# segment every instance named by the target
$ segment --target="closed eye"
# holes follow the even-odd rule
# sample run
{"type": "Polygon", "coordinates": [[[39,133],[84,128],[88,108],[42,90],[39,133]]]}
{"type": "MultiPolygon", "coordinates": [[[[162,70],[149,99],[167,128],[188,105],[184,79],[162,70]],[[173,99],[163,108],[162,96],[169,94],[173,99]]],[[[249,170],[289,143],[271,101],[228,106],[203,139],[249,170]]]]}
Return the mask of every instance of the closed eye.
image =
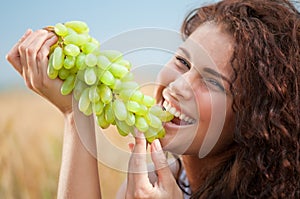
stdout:
{"type": "Polygon", "coordinates": [[[180,63],[181,64],[185,66],[188,70],[191,68],[191,64],[184,58],[180,56],[176,56],[176,61],[177,59],[180,63]]]}
{"type": "Polygon", "coordinates": [[[217,80],[209,78],[205,78],[206,83],[207,82],[214,87],[222,91],[225,91],[225,89],[217,80]]]}

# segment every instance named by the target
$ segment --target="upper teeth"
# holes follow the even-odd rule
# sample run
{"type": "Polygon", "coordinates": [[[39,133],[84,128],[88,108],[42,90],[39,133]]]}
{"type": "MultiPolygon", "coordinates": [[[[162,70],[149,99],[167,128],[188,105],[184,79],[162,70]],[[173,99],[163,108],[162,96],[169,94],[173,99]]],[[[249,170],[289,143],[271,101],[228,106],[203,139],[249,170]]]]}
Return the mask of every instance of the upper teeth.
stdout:
{"type": "Polygon", "coordinates": [[[178,119],[183,120],[189,123],[190,124],[192,124],[194,121],[195,120],[187,116],[183,113],[179,112],[181,111],[176,110],[176,108],[171,106],[171,104],[166,101],[164,101],[163,104],[163,106],[166,110],[167,111],[174,115],[174,116],[180,118],[178,119]]]}

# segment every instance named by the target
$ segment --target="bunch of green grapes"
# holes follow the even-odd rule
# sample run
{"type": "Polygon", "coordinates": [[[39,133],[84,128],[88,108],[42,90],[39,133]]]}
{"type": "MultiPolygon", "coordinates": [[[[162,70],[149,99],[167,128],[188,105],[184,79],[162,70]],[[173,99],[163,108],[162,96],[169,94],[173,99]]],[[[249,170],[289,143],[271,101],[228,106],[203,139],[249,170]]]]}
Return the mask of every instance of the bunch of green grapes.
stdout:
{"type": "Polygon", "coordinates": [[[163,137],[165,133],[162,122],[170,121],[173,117],[169,112],[163,111],[161,107],[157,106],[154,98],[142,93],[139,86],[134,80],[133,74],[130,72],[131,64],[128,60],[124,59],[121,52],[113,50],[109,50],[101,51],[99,42],[94,38],[89,35],[89,28],[85,22],[79,21],[71,21],[64,23],[58,23],[54,26],[49,26],[46,29],[54,32],[58,37],[58,42],[51,47],[48,66],[48,76],[52,79],[59,78],[64,81],[61,88],[61,94],[67,95],[73,92],[74,97],[78,102],[79,110],[88,116],[92,114],[96,116],[98,125],[103,129],[108,128],[111,124],[117,127],[119,134],[125,136],[130,133],[134,133],[134,127],[144,133],[148,142],[152,142],[154,139],[163,137]]]}

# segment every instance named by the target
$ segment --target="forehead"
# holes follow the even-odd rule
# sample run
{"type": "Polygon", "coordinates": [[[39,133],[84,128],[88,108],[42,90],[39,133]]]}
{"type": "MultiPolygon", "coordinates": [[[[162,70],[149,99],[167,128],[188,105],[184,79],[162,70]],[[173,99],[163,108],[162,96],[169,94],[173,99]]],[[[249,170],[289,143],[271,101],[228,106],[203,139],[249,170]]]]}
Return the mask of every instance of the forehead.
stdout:
{"type": "Polygon", "coordinates": [[[190,36],[183,45],[188,50],[191,55],[192,62],[196,65],[208,65],[206,64],[212,65],[212,61],[214,66],[218,67],[218,69],[225,72],[229,70],[229,64],[233,51],[233,38],[227,33],[223,30],[221,26],[211,22],[210,23],[206,23],[198,27],[190,36]]]}

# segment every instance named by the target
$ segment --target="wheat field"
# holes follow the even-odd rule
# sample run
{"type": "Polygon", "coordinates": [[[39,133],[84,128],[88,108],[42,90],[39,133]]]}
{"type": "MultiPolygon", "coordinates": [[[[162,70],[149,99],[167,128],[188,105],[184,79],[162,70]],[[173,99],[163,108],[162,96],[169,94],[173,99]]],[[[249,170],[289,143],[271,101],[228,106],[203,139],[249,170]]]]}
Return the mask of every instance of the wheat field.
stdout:
{"type": "MultiPolygon", "coordinates": [[[[15,90],[10,92],[1,92],[0,95],[0,192],[0,198],[11,199],[52,199],[56,198],[57,187],[61,158],[63,131],[64,125],[62,116],[55,107],[45,100],[31,91],[25,90],[15,90]]],[[[120,185],[126,177],[126,171],[129,157],[128,144],[133,139],[129,137],[125,138],[118,135],[113,128],[110,128],[97,136],[99,147],[98,153],[102,154],[99,160],[99,173],[101,184],[102,197],[105,199],[115,198],[115,195],[120,185]]]]}

